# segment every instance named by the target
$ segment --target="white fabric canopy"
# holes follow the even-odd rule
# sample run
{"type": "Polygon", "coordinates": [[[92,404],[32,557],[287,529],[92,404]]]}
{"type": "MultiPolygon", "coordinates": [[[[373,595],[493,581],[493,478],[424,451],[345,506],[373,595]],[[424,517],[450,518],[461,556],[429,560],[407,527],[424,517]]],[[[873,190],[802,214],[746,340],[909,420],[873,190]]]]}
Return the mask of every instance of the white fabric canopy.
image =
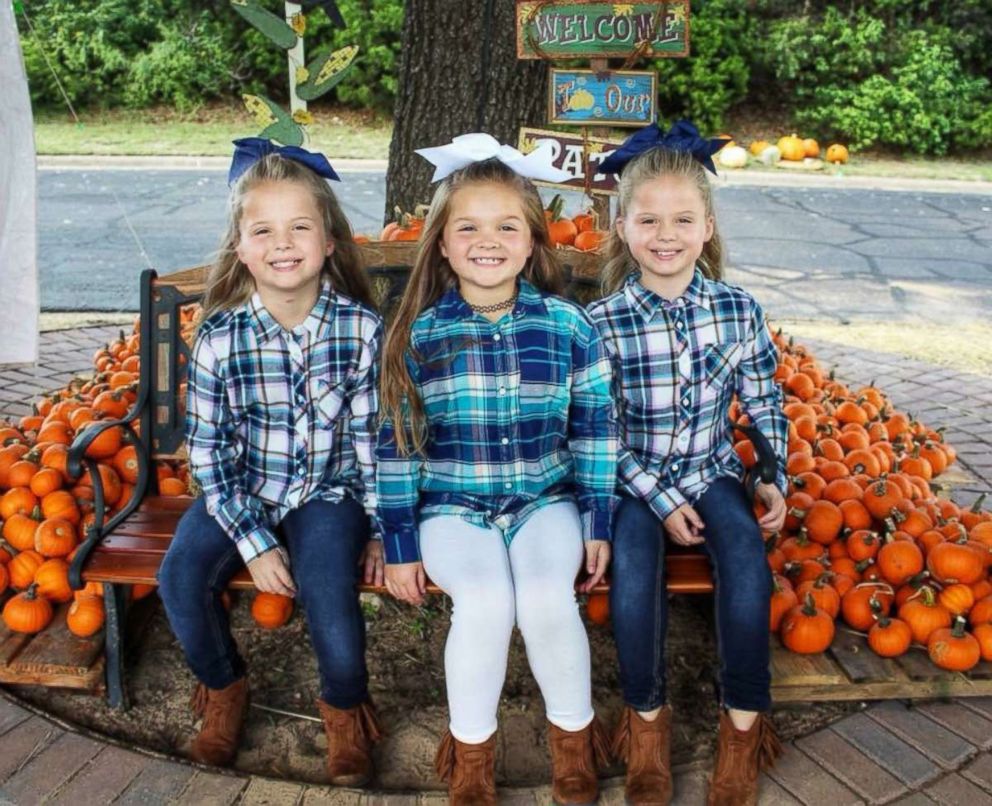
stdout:
{"type": "Polygon", "coordinates": [[[7,0],[0,0],[0,310],[6,312],[0,343],[0,364],[35,362],[38,356],[39,302],[37,268],[36,194],[36,167],[33,124],[27,81],[12,4],[7,0]]]}

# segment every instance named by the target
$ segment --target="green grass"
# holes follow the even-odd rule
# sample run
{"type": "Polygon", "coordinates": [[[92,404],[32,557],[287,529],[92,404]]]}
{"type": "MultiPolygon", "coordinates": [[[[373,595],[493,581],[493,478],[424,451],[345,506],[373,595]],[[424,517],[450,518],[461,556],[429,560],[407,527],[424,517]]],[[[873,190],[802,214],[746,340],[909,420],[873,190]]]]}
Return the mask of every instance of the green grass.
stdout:
{"type": "MultiPolygon", "coordinates": [[[[67,113],[37,112],[35,119],[36,146],[38,155],[87,155],[230,156],[232,139],[256,135],[259,128],[249,114],[238,107],[207,107],[187,115],[161,109],[81,112],[79,125],[67,113]]],[[[310,147],[338,158],[387,159],[392,123],[382,118],[350,110],[318,109],[313,111],[316,123],[309,127],[310,147]]]]}

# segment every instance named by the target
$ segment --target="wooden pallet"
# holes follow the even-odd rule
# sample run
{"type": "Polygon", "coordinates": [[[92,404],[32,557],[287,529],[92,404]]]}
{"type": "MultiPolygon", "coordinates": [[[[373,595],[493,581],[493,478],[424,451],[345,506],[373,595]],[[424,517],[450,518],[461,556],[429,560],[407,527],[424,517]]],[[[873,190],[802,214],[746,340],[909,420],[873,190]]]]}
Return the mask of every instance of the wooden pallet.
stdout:
{"type": "Polygon", "coordinates": [[[65,619],[69,604],[56,606],[52,624],[39,634],[31,636],[12,632],[0,621],[0,683],[40,685],[78,689],[96,692],[104,690],[103,630],[89,638],[80,638],[71,634],[66,626],[65,619]]]}
{"type": "Polygon", "coordinates": [[[772,639],[771,667],[772,673],[772,698],[775,703],[851,700],[918,699],[992,695],[992,663],[982,662],[967,673],[946,672],[933,665],[923,647],[913,646],[907,654],[895,659],[885,659],[878,656],[869,648],[863,635],[839,626],[832,645],[826,652],[815,655],[799,655],[784,649],[776,638],[772,639]]]}

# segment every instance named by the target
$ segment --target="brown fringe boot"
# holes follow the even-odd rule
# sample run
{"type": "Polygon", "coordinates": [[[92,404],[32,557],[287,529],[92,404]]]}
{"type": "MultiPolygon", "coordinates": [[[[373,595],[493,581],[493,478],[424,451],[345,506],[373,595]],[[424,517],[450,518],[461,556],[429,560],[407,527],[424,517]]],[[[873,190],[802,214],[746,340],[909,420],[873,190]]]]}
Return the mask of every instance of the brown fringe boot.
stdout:
{"type": "Polygon", "coordinates": [[[373,768],[371,754],[372,745],[381,739],[383,732],[371,703],[366,702],[349,709],[337,709],[318,698],[317,707],[323,720],[328,742],[327,774],[329,783],[340,786],[362,786],[371,779],[373,768]]]}
{"type": "Polygon", "coordinates": [[[211,689],[201,683],[197,685],[190,704],[197,716],[203,717],[201,727],[190,748],[190,757],[196,762],[217,766],[226,766],[232,761],[237,751],[243,728],[248,699],[247,679],[243,678],[222,689],[211,689]]]}
{"type": "Polygon", "coordinates": [[[760,713],[749,731],[740,731],[735,728],[729,714],[724,709],[720,712],[717,753],[711,778],[707,806],[756,806],[759,772],[771,767],[782,752],[781,744],[767,715],[760,713]]]}
{"type": "Polygon", "coordinates": [[[449,806],[496,806],[495,763],[496,733],[481,744],[468,744],[458,741],[446,730],[436,754],[434,764],[438,777],[448,784],[449,806]]]}
{"type": "Polygon", "coordinates": [[[549,722],[549,743],[552,759],[553,801],[561,806],[594,803],[598,796],[598,769],[608,765],[610,757],[607,734],[597,716],[585,729],[572,732],[563,730],[549,722]]]}
{"type": "Polygon", "coordinates": [[[626,762],[625,799],[632,806],[668,806],[672,796],[672,780],[670,768],[671,722],[672,711],[670,706],[664,706],[654,721],[646,721],[633,709],[626,706],[614,735],[612,750],[614,757],[626,762]]]}

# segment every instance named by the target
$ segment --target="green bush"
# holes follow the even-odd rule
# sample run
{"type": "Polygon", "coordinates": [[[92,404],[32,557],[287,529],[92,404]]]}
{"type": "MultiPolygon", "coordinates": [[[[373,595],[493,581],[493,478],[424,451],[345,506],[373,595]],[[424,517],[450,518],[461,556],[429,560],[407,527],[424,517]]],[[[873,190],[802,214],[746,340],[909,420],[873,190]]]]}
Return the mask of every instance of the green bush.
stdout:
{"type": "Polygon", "coordinates": [[[684,117],[693,121],[702,132],[716,133],[724,128],[727,111],[746,96],[749,81],[751,40],[754,34],[754,17],[740,3],[733,0],[711,0],[691,3],[690,24],[690,58],[655,60],[651,66],[658,74],[660,117],[669,121],[684,117]]]}
{"type": "Polygon", "coordinates": [[[917,30],[891,29],[882,19],[862,8],[848,16],[829,6],[821,19],[801,18],[780,20],[771,27],[762,52],[775,82],[775,91],[795,98],[794,115],[796,123],[816,137],[847,140],[854,150],[880,146],[911,150],[923,154],[944,154],[951,150],[992,144],[992,116],[987,109],[992,97],[988,80],[968,74],[952,47],[954,37],[948,28],[936,25],[917,30]]]}
{"type": "MultiPolygon", "coordinates": [[[[209,99],[237,97],[244,92],[264,94],[285,103],[288,91],[286,54],[238,16],[223,0],[33,0],[25,3],[35,29],[33,36],[20,19],[21,39],[33,102],[40,107],[56,107],[62,104],[61,94],[44,56],[48,56],[72,103],[80,107],[145,106],[162,103],[185,111],[209,99]]],[[[403,15],[403,0],[339,0],[338,6],[349,26],[343,30],[333,28],[322,11],[314,9],[308,14],[307,61],[323,50],[357,44],[361,50],[348,75],[328,97],[350,106],[390,111],[395,96],[397,64],[403,15]]]]}

